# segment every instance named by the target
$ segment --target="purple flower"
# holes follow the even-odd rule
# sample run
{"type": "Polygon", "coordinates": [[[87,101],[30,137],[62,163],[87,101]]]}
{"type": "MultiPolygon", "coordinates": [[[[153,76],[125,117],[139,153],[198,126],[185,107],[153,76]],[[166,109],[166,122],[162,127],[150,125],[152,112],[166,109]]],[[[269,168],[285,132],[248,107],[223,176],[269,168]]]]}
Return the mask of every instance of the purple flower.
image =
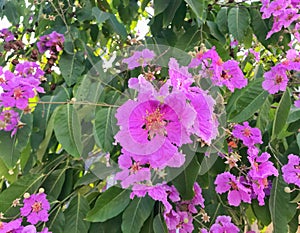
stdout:
{"type": "Polygon", "coordinates": [[[244,122],[243,125],[238,125],[240,124],[235,125],[233,130],[232,133],[233,136],[241,140],[242,140],[244,145],[250,147],[257,143],[262,144],[262,138],[260,130],[258,128],[254,128],[250,127],[248,122],[244,122]]]}
{"type": "Polygon", "coordinates": [[[294,184],[300,187],[300,157],[297,155],[291,154],[289,155],[288,156],[288,163],[282,167],[283,177],[284,181],[289,184],[294,184]]]}
{"type": "Polygon", "coordinates": [[[133,69],[140,66],[145,66],[155,57],[155,53],[152,51],[148,49],[145,49],[141,51],[135,51],[132,56],[125,59],[123,59],[123,62],[128,64],[128,69],[132,70],[133,69]]]}
{"type": "Polygon", "coordinates": [[[154,200],[162,202],[163,206],[164,205],[166,213],[169,213],[172,209],[172,205],[169,203],[168,198],[168,185],[164,184],[159,184],[152,186],[145,185],[141,184],[135,184],[132,188],[132,192],[130,196],[131,200],[132,199],[136,196],[139,197],[143,197],[147,194],[154,200]]]}
{"type": "Polygon", "coordinates": [[[37,193],[39,194],[33,194],[29,197],[25,199],[24,200],[24,205],[20,210],[21,216],[26,217],[27,217],[27,221],[32,224],[35,224],[39,222],[39,221],[46,222],[48,221],[48,215],[49,217],[48,210],[50,209],[50,205],[47,199],[46,198],[46,194],[42,193],[37,193]]]}
{"type": "Polygon", "coordinates": [[[299,94],[299,99],[294,102],[295,107],[300,108],[300,96],[299,94]]]}
{"type": "Polygon", "coordinates": [[[7,42],[14,40],[15,38],[12,32],[5,28],[5,29],[0,30],[0,38],[4,38],[6,43],[7,42]]]}
{"type": "Polygon", "coordinates": [[[165,210],[164,215],[164,217],[168,230],[176,230],[176,229],[180,222],[180,217],[178,213],[172,209],[171,211],[167,212],[165,210]]]}
{"type": "Polygon", "coordinates": [[[0,222],[0,233],[21,233],[23,227],[21,226],[22,220],[23,219],[19,218],[18,219],[11,221],[7,223],[3,222],[0,222]]]}
{"type": "Polygon", "coordinates": [[[19,114],[16,112],[12,110],[5,110],[0,113],[0,130],[8,131],[12,131],[11,136],[12,136],[16,133],[18,128],[18,124],[20,120],[19,114]]]}
{"type": "Polygon", "coordinates": [[[178,211],[177,213],[179,217],[179,222],[175,229],[169,230],[170,233],[177,233],[175,232],[184,233],[191,233],[194,229],[193,223],[193,218],[188,212],[178,211]]]}
{"type": "Polygon", "coordinates": [[[209,232],[212,233],[236,233],[240,231],[237,226],[234,225],[231,221],[231,217],[227,216],[218,216],[215,222],[211,227],[209,232]]]}
{"type": "Polygon", "coordinates": [[[187,92],[189,88],[194,81],[193,77],[192,76],[188,71],[188,67],[179,67],[179,65],[176,59],[171,57],[168,65],[169,67],[169,74],[171,82],[171,85],[175,88],[184,92],[187,92]]]}
{"type": "Polygon", "coordinates": [[[248,158],[251,164],[251,168],[248,174],[251,178],[255,180],[255,179],[266,178],[273,175],[276,176],[278,176],[278,171],[274,166],[272,162],[268,161],[271,156],[269,153],[265,152],[258,157],[258,156],[251,157],[253,156],[248,156],[248,158]]]}
{"type": "Polygon", "coordinates": [[[187,96],[195,110],[197,114],[196,119],[193,126],[193,133],[200,137],[203,141],[209,145],[210,144],[212,140],[216,138],[218,134],[218,121],[216,115],[214,114],[214,110],[215,102],[213,98],[205,91],[204,91],[197,87],[190,87],[189,92],[188,91],[187,96]]]}
{"type": "Polygon", "coordinates": [[[123,148],[130,153],[132,158],[137,161],[148,163],[153,167],[163,168],[166,166],[180,167],[184,162],[184,158],[182,154],[178,152],[178,147],[184,144],[191,142],[190,135],[190,129],[191,129],[196,115],[194,109],[186,102],[186,98],[184,94],[179,92],[173,92],[166,96],[160,96],[165,99],[158,100],[154,97],[148,96],[148,100],[142,101],[129,100],[119,108],[118,108],[116,116],[120,130],[115,137],[116,141],[120,143],[123,148]]]}
{"type": "Polygon", "coordinates": [[[150,168],[148,167],[143,167],[141,163],[137,161],[133,161],[129,154],[126,154],[126,153],[119,156],[118,161],[119,166],[122,170],[123,171],[117,173],[115,177],[116,180],[121,180],[121,184],[122,188],[128,188],[129,186],[142,181],[149,181],[151,177],[150,168]]]}
{"type": "Polygon", "coordinates": [[[222,193],[228,192],[229,190],[227,199],[229,204],[235,206],[239,206],[242,200],[243,201],[249,203],[251,203],[251,198],[250,193],[251,195],[251,190],[243,185],[235,176],[228,172],[225,172],[218,175],[215,181],[216,188],[216,192],[221,194],[222,193]]]}
{"type": "Polygon", "coordinates": [[[243,185],[235,176],[228,172],[224,172],[224,173],[218,175],[214,183],[216,186],[216,192],[220,194],[224,193],[228,191],[229,191],[228,196],[228,200],[229,204],[235,206],[239,206],[242,200],[243,201],[249,203],[251,203],[251,198],[250,193],[251,195],[251,190],[243,185]]]}
{"type": "Polygon", "coordinates": [[[36,227],[33,225],[27,225],[29,226],[25,226],[22,230],[22,233],[36,233],[37,231],[36,232],[36,227]]]}
{"type": "Polygon", "coordinates": [[[271,70],[265,73],[264,76],[265,79],[262,84],[263,89],[267,91],[271,94],[274,94],[278,92],[279,91],[285,91],[287,86],[288,80],[286,73],[286,67],[282,66],[284,65],[279,64],[271,68],[271,70]]]}
{"type": "Polygon", "coordinates": [[[53,53],[56,53],[62,50],[63,48],[63,44],[65,39],[63,34],[58,33],[54,31],[53,32],[47,35],[41,36],[39,42],[37,42],[37,46],[40,53],[44,53],[45,51],[50,50],[52,54],[53,53]]]}
{"type": "Polygon", "coordinates": [[[300,56],[299,51],[298,51],[294,49],[291,49],[287,51],[287,55],[286,55],[288,67],[291,71],[292,70],[300,71],[300,56]]]}
{"type": "Polygon", "coordinates": [[[263,206],[265,204],[264,199],[267,193],[266,192],[268,191],[270,184],[267,178],[258,178],[254,180],[251,180],[251,187],[253,192],[252,195],[253,197],[251,198],[257,198],[258,201],[260,206],[263,206]]]}
{"type": "Polygon", "coordinates": [[[233,92],[235,88],[240,89],[246,86],[248,82],[243,73],[239,67],[239,63],[237,61],[233,60],[230,60],[223,63],[223,69],[219,79],[215,83],[215,84],[220,86],[224,85],[232,92],[233,92]]]}

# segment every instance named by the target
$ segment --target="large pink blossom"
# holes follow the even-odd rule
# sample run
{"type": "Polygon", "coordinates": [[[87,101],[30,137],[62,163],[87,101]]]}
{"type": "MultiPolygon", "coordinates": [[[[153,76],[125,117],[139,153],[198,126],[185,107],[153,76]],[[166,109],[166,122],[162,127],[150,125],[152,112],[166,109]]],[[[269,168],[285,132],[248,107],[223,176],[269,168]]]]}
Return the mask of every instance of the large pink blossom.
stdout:
{"type": "Polygon", "coordinates": [[[300,187],[300,156],[292,154],[291,154],[289,155],[288,156],[288,163],[282,167],[283,177],[284,181],[289,184],[294,184],[300,187]]]}
{"type": "Polygon", "coordinates": [[[288,68],[281,64],[280,64],[271,68],[271,70],[265,73],[264,76],[265,79],[262,84],[263,89],[264,89],[270,93],[270,94],[274,94],[278,92],[279,91],[285,91],[287,86],[288,80],[287,74],[286,73],[287,69],[288,68]]]}

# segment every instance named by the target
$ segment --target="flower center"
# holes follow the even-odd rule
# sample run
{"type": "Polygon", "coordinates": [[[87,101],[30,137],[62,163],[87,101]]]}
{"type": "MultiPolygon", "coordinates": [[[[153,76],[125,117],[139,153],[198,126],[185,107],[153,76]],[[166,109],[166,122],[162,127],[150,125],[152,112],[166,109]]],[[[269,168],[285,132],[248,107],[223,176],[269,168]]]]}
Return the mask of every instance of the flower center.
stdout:
{"type": "Polygon", "coordinates": [[[243,135],[246,137],[250,137],[251,135],[251,130],[249,128],[245,128],[243,131],[243,135]]]}
{"type": "Polygon", "coordinates": [[[23,92],[21,88],[19,87],[18,87],[14,89],[13,95],[15,99],[18,99],[22,97],[23,96],[23,92]]]}
{"type": "Polygon", "coordinates": [[[224,80],[229,80],[231,76],[225,71],[223,69],[221,76],[224,80]]]}
{"type": "Polygon", "coordinates": [[[42,210],[42,203],[38,201],[37,201],[30,207],[32,207],[32,211],[34,212],[38,212],[42,210]]]}
{"type": "Polygon", "coordinates": [[[161,109],[157,108],[156,109],[154,112],[150,113],[148,111],[146,112],[145,123],[145,129],[148,130],[149,136],[151,140],[156,134],[162,135],[165,135],[166,131],[165,130],[166,121],[163,118],[164,114],[160,112],[160,110],[161,109]]]}
{"type": "Polygon", "coordinates": [[[279,75],[276,75],[275,79],[275,83],[278,84],[282,83],[283,81],[283,77],[279,75]]]}
{"type": "Polygon", "coordinates": [[[238,190],[238,186],[237,185],[234,181],[230,181],[229,184],[230,186],[231,184],[232,189],[237,190],[238,190]]]}
{"type": "Polygon", "coordinates": [[[132,173],[136,173],[140,168],[139,162],[134,162],[130,169],[130,170],[132,173]]]}

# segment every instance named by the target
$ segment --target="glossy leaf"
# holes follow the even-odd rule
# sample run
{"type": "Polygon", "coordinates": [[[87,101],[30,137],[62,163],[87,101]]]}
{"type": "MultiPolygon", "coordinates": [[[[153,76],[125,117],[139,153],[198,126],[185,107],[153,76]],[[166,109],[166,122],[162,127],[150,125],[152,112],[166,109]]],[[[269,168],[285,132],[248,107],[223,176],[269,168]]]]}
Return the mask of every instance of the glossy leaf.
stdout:
{"type": "Polygon", "coordinates": [[[160,214],[159,214],[155,216],[153,223],[153,227],[154,233],[168,233],[167,227],[165,222],[160,214]]]}
{"type": "Polygon", "coordinates": [[[249,13],[247,9],[242,7],[234,7],[229,10],[228,17],[228,27],[229,31],[233,36],[236,39],[240,42],[243,42],[244,39],[248,28],[250,25],[250,17],[249,13]]]}
{"type": "Polygon", "coordinates": [[[75,157],[80,157],[82,149],[81,134],[81,125],[78,118],[77,113],[73,106],[69,104],[61,106],[60,106],[58,111],[56,115],[55,114],[54,127],[54,131],[56,136],[58,140],[62,145],[63,148],[70,154],[75,157]]]}
{"type": "Polygon", "coordinates": [[[228,33],[228,19],[227,21],[228,15],[228,7],[223,7],[219,10],[221,11],[218,11],[216,19],[216,23],[218,27],[219,30],[224,34],[228,33]]]}
{"type": "Polygon", "coordinates": [[[273,232],[276,233],[288,232],[288,224],[296,212],[296,210],[295,205],[290,203],[290,194],[285,192],[284,189],[286,187],[286,183],[283,180],[281,176],[279,176],[273,180],[273,183],[269,202],[269,206],[274,229],[273,232]]]}
{"type": "Polygon", "coordinates": [[[116,127],[116,118],[114,117],[115,113],[115,108],[99,108],[96,112],[95,128],[97,139],[96,141],[98,142],[100,147],[105,151],[110,151],[113,147],[114,137],[115,131],[116,130],[112,129],[116,127]]]}
{"type": "Polygon", "coordinates": [[[64,232],[81,233],[87,233],[89,229],[90,223],[84,219],[86,215],[86,214],[90,209],[89,205],[86,199],[86,198],[79,194],[77,196],[72,199],[68,207],[65,212],[64,211],[66,221],[65,224],[64,232]]]}
{"type": "Polygon", "coordinates": [[[123,213],[122,230],[124,232],[139,233],[144,223],[150,215],[152,211],[152,209],[154,205],[154,200],[149,197],[146,197],[142,198],[135,198],[128,206],[123,213]]]}
{"type": "Polygon", "coordinates": [[[68,86],[70,86],[74,84],[78,81],[79,81],[79,77],[80,77],[85,68],[83,61],[83,54],[77,53],[72,54],[63,53],[60,59],[60,63],[59,63],[63,78],[64,78],[68,86]]]}
{"type": "Polygon", "coordinates": [[[274,140],[283,129],[286,123],[289,113],[291,106],[290,92],[288,88],[287,88],[280,101],[277,109],[275,113],[275,117],[273,125],[272,135],[271,140],[274,140]]]}
{"type": "Polygon", "coordinates": [[[207,4],[205,0],[184,0],[189,6],[195,14],[196,15],[198,20],[203,23],[205,20],[206,15],[205,14],[205,10],[206,4],[207,4]]]}
{"type": "Polygon", "coordinates": [[[115,186],[113,186],[99,196],[92,210],[88,212],[86,219],[89,221],[94,222],[105,222],[105,221],[114,217],[121,213],[127,206],[130,200],[129,197],[130,191],[125,189],[125,190],[122,189],[115,186]]]}

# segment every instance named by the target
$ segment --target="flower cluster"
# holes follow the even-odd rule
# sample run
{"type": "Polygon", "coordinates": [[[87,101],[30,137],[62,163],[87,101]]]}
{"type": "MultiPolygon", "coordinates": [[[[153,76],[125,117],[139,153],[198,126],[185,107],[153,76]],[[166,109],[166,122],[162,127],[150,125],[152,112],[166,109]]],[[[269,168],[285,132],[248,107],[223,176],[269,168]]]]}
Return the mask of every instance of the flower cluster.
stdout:
{"type": "MultiPolygon", "coordinates": [[[[123,188],[132,188],[131,199],[135,196],[141,197],[147,194],[155,200],[162,202],[165,208],[164,216],[170,232],[176,232],[176,229],[186,229],[182,232],[193,232],[192,215],[197,212],[195,206],[199,205],[204,209],[204,200],[201,194],[201,189],[198,183],[194,185],[195,197],[189,201],[181,201],[178,193],[174,186],[169,186],[163,181],[153,184],[151,179],[153,173],[163,179],[165,174],[164,169],[168,167],[181,167],[185,161],[185,156],[179,147],[185,144],[192,143],[192,136],[209,145],[218,135],[218,123],[214,111],[215,101],[207,92],[193,85],[194,81],[192,74],[188,72],[188,67],[180,66],[175,58],[171,58],[168,65],[169,71],[169,79],[157,89],[154,84],[155,77],[148,79],[144,73],[137,78],[130,78],[128,87],[139,92],[137,98],[133,100],[129,100],[119,107],[116,114],[117,122],[120,127],[120,131],[115,136],[116,141],[122,146],[122,153],[119,157],[118,162],[121,171],[117,173],[115,178],[120,181],[123,188]],[[174,210],[168,200],[177,206],[174,210]]],[[[148,65],[155,55],[153,51],[147,49],[133,53],[132,57],[122,60],[128,64],[129,69],[148,65]]]]}
{"type": "MultiPolygon", "coordinates": [[[[0,222],[0,233],[37,233],[36,224],[40,222],[47,222],[49,216],[48,212],[50,209],[50,204],[46,198],[46,194],[43,193],[43,189],[41,189],[39,193],[30,195],[29,193],[24,194],[24,198],[23,202],[24,204],[22,208],[20,208],[20,213],[21,217],[17,219],[13,220],[9,222],[0,222]],[[23,217],[25,217],[27,222],[31,224],[22,226],[23,221],[23,217]]],[[[20,205],[20,198],[14,201],[12,206],[17,207],[15,206],[20,205]]],[[[39,233],[50,233],[47,227],[45,227],[39,233]]]]}
{"type": "Polygon", "coordinates": [[[138,197],[143,197],[147,194],[153,199],[162,202],[165,208],[164,215],[163,215],[167,226],[170,233],[180,232],[186,232],[188,233],[194,231],[193,220],[193,214],[198,214],[197,205],[204,209],[204,199],[202,195],[202,190],[198,183],[194,183],[194,195],[193,199],[186,201],[182,201],[178,192],[174,186],[169,186],[164,183],[153,186],[141,185],[135,185],[131,194],[131,198],[138,197]],[[176,207],[174,209],[171,204],[171,203],[176,207]]]}
{"type": "Polygon", "coordinates": [[[53,32],[47,35],[41,36],[39,42],[37,42],[37,46],[40,53],[43,53],[47,51],[48,50],[50,50],[50,53],[55,54],[62,50],[63,48],[64,39],[64,35],[61,34],[56,32],[57,31],[53,31],[53,32]]]}
{"type": "Polygon", "coordinates": [[[289,79],[288,78],[287,73],[291,71],[295,71],[299,72],[300,70],[300,56],[299,51],[298,51],[294,49],[289,49],[291,50],[288,50],[286,55],[286,59],[271,68],[271,70],[265,73],[264,76],[265,79],[263,83],[262,82],[262,87],[266,90],[271,94],[275,94],[279,91],[284,91],[286,90],[289,79]]]}
{"type": "Polygon", "coordinates": [[[33,97],[38,93],[36,92],[43,93],[44,91],[40,85],[43,78],[44,72],[40,68],[38,64],[34,62],[29,62],[25,61],[16,65],[14,73],[8,70],[5,71],[1,66],[0,69],[0,108],[2,108],[2,112],[0,114],[0,129],[7,131],[12,131],[13,136],[16,132],[18,127],[19,119],[19,114],[16,110],[18,109],[26,112],[30,112],[28,100],[33,97]]]}
{"type": "Polygon", "coordinates": [[[261,10],[263,19],[272,17],[273,15],[273,26],[271,30],[267,35],[267,39],[271,37],[271,35],[275,33],[280,31],[283,28],[288,28],[292,23],[297,22],[295,27],[299,27],[300,25],[297,21],[298,20],[300,16],[299,12],[300,2],[299,0],[276,0],[272,1],[268,0],[262,0],[262,5],[261,10]]]}
{"type": "Polygon", "coordinates": [[[207,229],[202,229],[201,228],[200,233],[230,233],[228,232],[232,233],[236,233],[240,232],[240,231],[237,226],[234,225],[231,221],[231,217],[222,215],[217,217],[215,223],[211,226],[209,231],[205,230],[207,229]]]}
{"type": "Polygon", "coordinates": [[[288,163],[282,167],[283,178],[286,183],[290,184],[294,184],[300,187],[300,157],[297,155],[291,154],[289,155],[288,156],[288,163]]]}
{"type": "Polygon", "coordinates": [[[225,172],[218,175],[215,181],[216,188],[216,192],[221,194],[227,192],[228,192],[228,200],[229,204],[235,206],[239,206],[242,201],[250,204],[252,199],[257,199],[260,205],[264,205],[264,199],[266,195],[269,195],[271,182],[268,179],[271,175],[278,176],[278,172],[273,163],[269,161],[270,155],[266,151],[259,156],[259,151],[255,144],[262,143],[261,133],[258,128],[253,128],[249,126],[248,122],[244,122],[243,125],[235,125],[232,134],[234,137],[240,139],[244,145],[248,147],[248,162],[250,163],[250,167],[244,170],[243,175],[235,176],[229,172],[225,172]]]}
{"type": "Polygon", "coordinates": [[[244,77],[243,73],[239,67],[239,63],[234,60],[229,60],[224,63],[216,51],[214,46],[213,48],[205,52],[201,51],[196,54],[196,57],[191,60],[189,67],[194,68],[200,66],[200,70],[199,75],[204,78],[210,77],[214,85],[219,86],[226,86],[232,93],[236,87],[237,88],[240,89],[246,86],[248,82],[246,78],[244,77]]]}

